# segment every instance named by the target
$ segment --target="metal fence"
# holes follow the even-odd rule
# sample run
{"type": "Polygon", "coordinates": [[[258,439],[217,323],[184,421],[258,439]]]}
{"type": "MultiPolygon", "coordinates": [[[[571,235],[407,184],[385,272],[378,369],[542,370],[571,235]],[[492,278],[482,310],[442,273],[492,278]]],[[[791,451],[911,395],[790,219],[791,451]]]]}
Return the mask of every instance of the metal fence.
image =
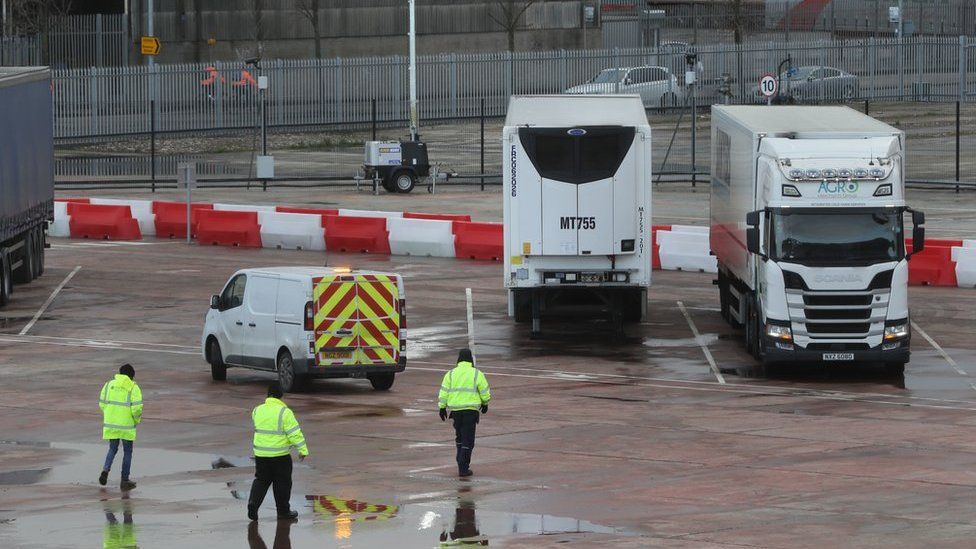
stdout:
{"type": "MultiPolygon", "coordinates": [[[[270,77],[266,100],[268,123],[276,128],[315,125],[351,126],[372,120],[372,100],[376,101],[377,122],[405,121],[408,114],[408,61],[402,57],[320,60],[282,60],[265,62],[260,70],[229,64],[188,64],[147,67],[100,68],[55,71],[55,135],[59,138],[85,138],[155,132],[220,130],[254,126],[261,99],[257,86],[258,75],[270,77]]],[[[976,54],[966,38],[927,37],[908,39],[869,39],[714,46],[698,48],[698,104],[757,102],[757,82],[762,75],[781,69],[807,67],[801,81],[783,80],[803,103],[861,99],[882,100],[972,99],[976,90],[976,54]],[[723,79],[731,84],[723,93],[723,79]]],[[[596,50],[421,56],[418,61],[420,113],[425,120],[453,120],[479,116],[482,97],[489,117],[504,116],[510,95],[558,93],[585,82],[607,67],[664,66],[677,75],[679,87],[668,98],[682,105],[687,95],[680,86],[686,65],[685,53],[662,49],[596,50]]],[[[659,107],[659,97],[650,97],[647,107],[659,107]]],[[[627,91],[613,85],[607,92],[627,91]]]]}
{"type": "Polygon", "coordinates": [[[49,24],[47,62],[50,66],[57,68],[79,68],[129,65],[130,57],[128,18],[124,15],[97,15],[81,15],[52,18],[49,24]]]}
{"type": "Polygon", "coordinates": [[[8,36],[4,37],[0,37],[0,66],[29,66],[42,64],[40,44],[37,38],[32,36],[8,36]]]}

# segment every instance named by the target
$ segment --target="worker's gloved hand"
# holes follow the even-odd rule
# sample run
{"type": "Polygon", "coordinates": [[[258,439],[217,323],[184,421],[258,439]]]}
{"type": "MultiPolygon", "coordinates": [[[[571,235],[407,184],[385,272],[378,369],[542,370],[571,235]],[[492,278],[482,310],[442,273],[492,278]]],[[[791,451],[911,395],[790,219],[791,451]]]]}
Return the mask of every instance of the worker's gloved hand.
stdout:
{"type": "Polygon", "coordinates": [[[445,421],[447,419],[448,413],[446,409],[447,408],[440,408],[439,411],[439,416],[441,420],[441,421],[445,421]]]}
{"type": "Polygon", "coordinates": [[[487,404],[483,404],[481,407],[481,412],[482,414],[486,414],[488,410],[488,406],[487,404]]]}
{"type": "Polygon", "coordinates": [[[302,462],[306,459],[306,456],[304,455],[299,455],[299,461],[302,462]]]}

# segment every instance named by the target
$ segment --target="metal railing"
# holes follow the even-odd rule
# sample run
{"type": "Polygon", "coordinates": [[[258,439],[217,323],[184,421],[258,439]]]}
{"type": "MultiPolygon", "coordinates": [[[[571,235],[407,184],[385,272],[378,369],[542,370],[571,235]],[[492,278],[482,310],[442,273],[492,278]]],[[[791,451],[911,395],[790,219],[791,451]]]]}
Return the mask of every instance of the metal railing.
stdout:
{"type": "Polygon", "coordinates": [[[0,66],[28,66],[41,64],[41,51],[39,42],[37,38],[33,36],[5,36],[0,38],[0,66]]]}
{"type": "MultiPolygon", "coordinates": [[[[254,126],[259,108],[257,76],[268,75],[267,116],[271,127],[315,125],[350,126],[370,122],[372,100],[377,101],[376,116],[381,123],[407,119],[407,58],[394,56],[350,59],[266,61],[260,70],[229,63],[157,65],[152,73],[149,67],[117,67],[54,71],[55,134],[57,138],[86,138],[158,132],[222,130],[254,126]]],[[[759,102],[757,82],[763,74],[776,72],[779,66],[806,67],[791,78],[783,77],[782,85],[803,103],[864,99],[927,100],[937,98],[970,101],[976,90],[976,57],[966,37],[929,37],[908,39],[865,39],[698,47],[698,104],[759,102]]],[[[421,56],[418,61],[421,119],[451,120],[478,117],[482,98],[488,117],[503,117],[512,94],[557,94],[587,81],[606,67],[666,66],[682,83],[686,66],[685,52],[661,49],[614,49],[513,53],[457,54],[421,56]]],[[[659,107],[660,96],[649,93],[645,98],[648,107],[659,107]]],[[[621,84],[605,91],[627,93],[641,91],[621,84]]]]}

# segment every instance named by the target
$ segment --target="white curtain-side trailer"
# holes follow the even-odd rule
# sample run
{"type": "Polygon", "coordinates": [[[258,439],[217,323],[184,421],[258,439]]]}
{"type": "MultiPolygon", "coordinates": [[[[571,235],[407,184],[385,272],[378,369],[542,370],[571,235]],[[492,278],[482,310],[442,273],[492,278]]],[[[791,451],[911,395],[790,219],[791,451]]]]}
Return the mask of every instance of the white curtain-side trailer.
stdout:
{"type": "Polygon", "coordinates": [[[504,283],[509,292],[509,314],[519,322],[532,321],[532,334],[540,333],[542,315],[586,315],[609,318],[618,329],[624,321],[638,321],[646,317],[647,291],[651,282],[652,255],[651,232],[651,130],[639,96],[617,96],[555,95],[551,96],[512,96],[503,132],[504,228],[504,283]]]}

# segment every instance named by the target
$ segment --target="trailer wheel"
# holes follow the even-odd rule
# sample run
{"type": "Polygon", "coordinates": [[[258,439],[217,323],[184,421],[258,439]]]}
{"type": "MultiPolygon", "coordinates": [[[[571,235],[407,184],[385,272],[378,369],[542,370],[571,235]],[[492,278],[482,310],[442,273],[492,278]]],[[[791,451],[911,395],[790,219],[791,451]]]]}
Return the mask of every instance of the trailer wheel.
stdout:
{"type": "Polygon", "coordinates": [[[13,281],[18,284],[25,284],[30,283],[33,279],[33,235],[30,231],[24,238],[22,248],[20,266],[13,271],[13,281]]]}
{"type": "Polygon", "coordinates": [[[12,280],[9,262],[9,257],[5,251],[0,252],[0,306],[5,305],[9,302],[12,291],[12,280]]]}
{"type": "Polygon", "coordinates": [[[46,237],[46,231],[42,228],[37,231],[39,236],[36,242],[37,250],[36,258],[37,264],[37,277],[43,276],[45,269],[46,237]]]}
{"type": "Polygon", "coordinates": [[[721,268],[718,273],[718,284],[720,295],[720,312],[721,318],[727,322],[731,323],[729,296],[728,281],[721,268]]]}
{"type": "Polygon", "coordinates": [[[513,290],[514,310],[514,319],[516,323],[528,323],[531,319],[531,297],[530,292],[522,290],[513,290]]]}
{"type": "Polygon", "coordinates": [[[44,249],[43,244],[44,234],[43,229],[38,228],[34,233],[33,248],[33,254],[32,269],[34,279],[41,277],[41,269],[40,264],[44,249]]]}
{"type": "Polygon", "coordinates": [[[395,379],[395,372],[384,372],[382,373],[372,373],[367,375],[368,378],[373,388],[378,391],[387,391],[393,386],[395,379]]]}
{"type": "Polygon", "coordinates": [[[392,175],[393,186],[396,192],[401,193],[410,193],[414,188],[417,182],[415,174],[411,171],[407,170],[401,170],[392,175]]]}

